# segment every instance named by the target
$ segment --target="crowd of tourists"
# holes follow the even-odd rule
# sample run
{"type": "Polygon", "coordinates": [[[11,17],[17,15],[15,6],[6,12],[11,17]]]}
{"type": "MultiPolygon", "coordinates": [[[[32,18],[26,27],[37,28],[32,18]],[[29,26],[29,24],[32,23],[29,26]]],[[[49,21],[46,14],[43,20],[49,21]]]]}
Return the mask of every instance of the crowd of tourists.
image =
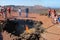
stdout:
{"type": "MultiPolygon", "coordinates": [[[[53,19],[53,23],[59,23],[60,21],[60,16],[58,15],[57,14],[55,9],[50,9],[48,10],[49,14],[48,12],[48,17],[52,18],[53,19]]],[[[0,13],[3,15],[1,16],[6,18],[5,19],[7,18],[7,13],[8,15],[8,12],[11,17],[11,13],[12,9],[11,11],[12,8],[10,7],[6,7],[2,6],[1,8],[0,6],[0,13]]],[[[17,11],[20,17],[21,15],[22,17],[22,9],[20,8],[19,7],[17,11]]],[[[28,17],[29,9],[30,8],[23,9],[25,10],[26,17],[28,17]]]]}
{"type": "Polygon", "coordinates": [[[51,22],[55,23],[53,24],[60,23],[60,15],[58,15],[55,9],[49,9],[48,12],[49,10],[48,17],[49,17],[53,19],[53,21],[51,22]]]}
{"type": "MultiPolygon", "coordinates": [[[[12,8],[10,7],[0,7],[0,12],[2,16],[2,17],[6,19],[7,17],[8,12],[11,17],[12,12],[11,14],[12,8]]],[[[19,16],[22,16],[22,9],[20,8],[19,7],[17,11],[19,14],[19,16]]],[[[28,17],[29,9],[27,7],[25,10],[24,8],[26,15],[26,17],[28,17]]]]}
{"type": "MultiPolygon", "coordinates": [[[[1,15],[0,16],[2,16],[2,18],[8,19],[8,13],[11,17],[12,15],[11,16],[12,12],[12,8],[10,7],[0,7],[0,13],[1,15]]],[[[2,30],[1,32],[2,29],[1,28],[2,27],[0,23],[0,39],[1,40],[3,40],[2,30]]],[[[19,7],[17,11],[20,17],[21,15],[22,17],[22,9],[20,8],[19,7]]],[[[26,17],[28,17],[29,9],[27,7],[25,10],[26,17]]],[[[13,30],[14,30],[14,29],[13,28],[13,30]]]]}
{"type": "Polygon", "coordinates": [[[1,7],[0,8],[0,12],[2,15],[3,18],[5,15],[5,20],[7,18],[7,14],[8,12],[11,17],[11,7],[7,7],[7,8],[3,6],[1,7]]]}
{"type": "MultiPolygon", "coordinates": [[[[22,9],[20,7],[18,10],[19,16],[22,16],[22,9]]],[[[25,9],[26,17],[28,17],[29,9],[30,8],[27,8],[25,9]]]]}

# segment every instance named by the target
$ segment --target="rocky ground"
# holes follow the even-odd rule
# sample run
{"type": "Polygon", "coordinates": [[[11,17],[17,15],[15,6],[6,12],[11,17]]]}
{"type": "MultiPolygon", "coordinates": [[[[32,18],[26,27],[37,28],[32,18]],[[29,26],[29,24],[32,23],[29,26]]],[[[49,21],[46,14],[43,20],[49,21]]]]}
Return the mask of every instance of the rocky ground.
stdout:
{"type": "MultiPolygon", "coordinates": [[[[60,40],[60,24],[54,24],[52,23],[52,19],[47,17],[48,16],[37,14],[33,13],[29,13],[29,17],[27,18],[25,17],[25,13],[22,13],[22,16],[19,16],[18,13],[14,12],[12,12],[12,14],[11,18],[16,17],[18,19],[22,19],[26,20],[27,19],[31,19],[37,21],[42,21],[43,23],[42,27],[46,28],[45,29],[44,33],[41,34],[41,36],[47,40],[60,40]]],[[[9,34],[10,36],[11,34],[5,31],[5,32],[2,33],[3,37],[3,40],[12,40],[16,38],[13,34],[10,38],[9,34]]],[[[1,15],[0,17],[0,20],[4,20],[4,17],[3,19],[1,15]]],[[[8,17],[11,17],[9,15],[8,13],[8,17]]],[[[41,40],[43,40],[42,38],[41,40]]]]}

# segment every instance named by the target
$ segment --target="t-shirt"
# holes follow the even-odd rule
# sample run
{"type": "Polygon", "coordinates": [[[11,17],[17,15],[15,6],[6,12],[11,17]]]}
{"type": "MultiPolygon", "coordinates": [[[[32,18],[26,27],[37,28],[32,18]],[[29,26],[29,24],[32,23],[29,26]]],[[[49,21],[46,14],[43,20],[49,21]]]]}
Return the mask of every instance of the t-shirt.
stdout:
{"type": "Polygon", "coordinates": [[[18,8],[18,12],[21,12],[23,10],[19,9],[18,8]]]}

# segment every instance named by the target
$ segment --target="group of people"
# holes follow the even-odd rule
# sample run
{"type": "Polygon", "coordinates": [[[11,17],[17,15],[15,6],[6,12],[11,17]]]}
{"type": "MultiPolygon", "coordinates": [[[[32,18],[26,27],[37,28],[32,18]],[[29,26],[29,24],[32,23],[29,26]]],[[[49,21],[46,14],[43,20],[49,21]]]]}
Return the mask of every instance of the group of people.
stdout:
{"type": "MultiPolygon", "coordinates": [[[[57,14],[55,9],[49,9],[48,12],[49,10],[48,17],[51,17],[53,19],[53,23],[59,23],[60,21],[60,16],[58,15],[57,14]]],[[[0,13],[2,14],[2,18],[5,14],[5,18],[7,18],[7,14],[8,12],[11,17],[11,7],[0,7],[0,13]]],[[[22,16],[22,10],[23,9],[19,8],[18,9],[19,16],[22,16]]],[[[28,17],[29,9],[30,8],[27,8],[25,9],[26,17],[28,17]]]]}
{"type": "MultiPolygon", "coordinates": [[[[19,16],[23,15],[22,14],[22,9],[20,7],[18,10],[19,16]]],[[[27,8],[25,9],[26,17],[28,17],[29,9],[27,8]]]]}
{"type": "Polygon", "coordinates": [[[53,23],[60,23],[60,16],[57,14],[55,9],[49,9],[48,17],[51,17],[53,19],[53,23]]]}
{"type": "Polygon", "coordinates": [[[0,12],[2,15],[3,18],[5,14],[5,18],[7,18],[7,13],[9,13],[11,17],[11,7],[6,7],[8,8],[4,7],[0,7],[0,12]]]}
{"type": "MultiPolygon", "coordinates": [[[[8,12],[11,17],[11,9],[13,8],[9,7],[0,7],[0,12],[2,15],[3,18],[5,14],[5,18],[7,18],[7,14],[8,12]]],[[[18,9],[19,16],[22,16],[22,10],[23,9],[19,8],[18,9]]],[[[26,17],[28,17],[29,9],[30,8],[27,8],[25,9],[26,17]]]]}

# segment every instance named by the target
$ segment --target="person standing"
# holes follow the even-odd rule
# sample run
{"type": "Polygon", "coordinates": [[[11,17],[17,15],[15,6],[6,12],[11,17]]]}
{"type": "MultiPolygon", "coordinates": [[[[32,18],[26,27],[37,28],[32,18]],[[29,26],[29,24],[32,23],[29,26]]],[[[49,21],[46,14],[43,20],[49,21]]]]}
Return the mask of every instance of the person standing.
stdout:
{"type": "Polygon", "coordinates": [[[51,9],[49,9],[48,12],[48,17],[52,16],[51,15],[51,9]]]}
{"type": "Polygon", "coordinates": [[[54,18],[54,15],[57,15],[55,9],[52,9],[51,13],[51,17],[54,18]]]}
{"type": "Polygon", "coordinates": [[[51,13],[51,18],[54,18],[54,14],[55,16],[54,11],[52,8],[51,13]]]}
{"type": "Polygon", "coordinates": [[[53,22],[55,24],[59,23],[58,22],[58,15],[54,15],[53,22]]]}
{"type": "Polygon", "coordinates": [[[54,11],[54,15],[57,15],[56,12],[55,8],[54,11]]]}
{"type": "Polygon", "coordinates": [[[3,24],[0,20],[0,40],[3,40],[3,34],[2,36],[3,28],[3,24]]]}
{"type": "Polygon", "coordinates": [[[0,12],[1,14],[1,9],[2,7],[0,5],[0,12]]]}
{"type": "Polygon", "coordinates": [[[58,17],[58,23],[60,23],[60,14],[58,17]]]}
{"type": "Polygon", "coordinates": [[[28,17],[29,10],[30,9],[26,8],[26,17],[28,17]]]}
{"type": "Polygon", "coordinates": [[[1,12],[3,18],[4,15],[3,14],[4,8],[5,7],[1,7],[1,12]]]}
{"type": "Polygon", "coordinates": [[[3,11],[5,15],[5,20],[7,17],[7,8],[4,8],[4,11],[3,11]]]}
{"type": "Polygon", "coordinates": [[[19,16],[21,16],[21,12],[22,12],[21,8],[18,9],[19,16]]]}
{"type": "Polygon", "coordinates": [[[11,16],[11,7],[8,7],[7,9],[10,16],[11,16]]]}

